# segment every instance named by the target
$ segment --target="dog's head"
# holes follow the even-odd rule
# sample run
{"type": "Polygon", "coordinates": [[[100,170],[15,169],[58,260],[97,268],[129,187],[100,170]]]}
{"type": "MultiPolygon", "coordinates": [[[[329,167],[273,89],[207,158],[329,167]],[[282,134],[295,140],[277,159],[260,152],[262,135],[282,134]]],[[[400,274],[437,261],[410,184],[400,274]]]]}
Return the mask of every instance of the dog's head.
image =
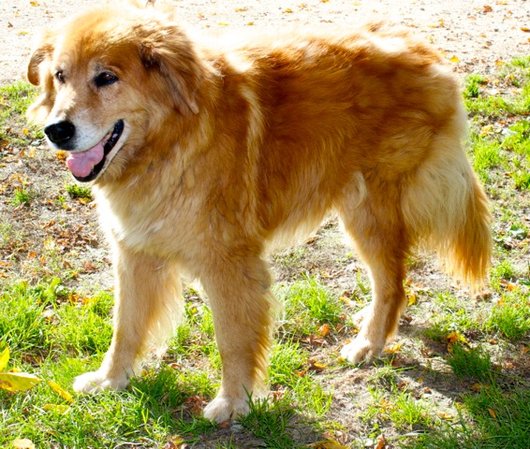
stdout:
{"type": "Polygon", "coordinates": [[[197,93],[205,71],[190,42],[180,28],[167,16],[153,8],[140,9],[130,6],[125,10],[121,8],[108,8],[86,13],[69,22],[60,29],[44,33],[29,62],[27,76],[31,83],[40,87],[41,95],[29,109],[29,117],[44,124],[44,132],[52,148],[69,151],[67,165],[75,178],[84,182],[118,176],[131,158],[140,151],[150,133],[170,116],[177,120],[183,120],[199,111],[197,93]]]}

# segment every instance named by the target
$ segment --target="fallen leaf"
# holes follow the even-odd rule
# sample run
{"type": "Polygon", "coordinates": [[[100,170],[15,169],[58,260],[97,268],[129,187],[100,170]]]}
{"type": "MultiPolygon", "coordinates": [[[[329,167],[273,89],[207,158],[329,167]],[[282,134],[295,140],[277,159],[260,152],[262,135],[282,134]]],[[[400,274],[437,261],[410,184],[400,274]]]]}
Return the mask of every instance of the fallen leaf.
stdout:
{"type": "Polygon", "coordinates": [[[398,342],[394,344],[385,348],[384,351],[384,353],[389,354],[395,354],[399,352],[402,348],[403,344],[404,343],[398,342]]]}
{"type": "Polygon", "coordinates": [[[288,14],[293,13],[293,10],[290,8],[284,8],[283,11],[283,13],[287,13],[288,14]]]}
{"type": "Polygon", "coordinates": [[[497,416],[495,410],[491,408],[488,408],[488,412],[491,417],[496,420],[497,418],[497,416]]]}
{"type": "Polygon", "coordinates": [[[310,359],[309,361],[310,367],[309,365],[309,369],[313,371],[320,372],[327,368],[327,365],[312,359],[310,359]]]}
{"type": "Polygon", "coordinates": [[[41,379],[34,375],[26,373],[0,373],[0,388],[12,392],[16,392],[25,391],[33,387],[41,381],[41,379]]]}
{"type": "Polygon", "coordinates": [[[7,346],[1,354],[0,352],[0,372],[5,370],[7,367],[8,362],[10,358],[10,354],[9,349],[7,346]]]}
{"type": "Polygon", "coordinates": [[[43,407],[44,410],[54,412],[62,415],[67,413],[70,409],[70,406],[69,406],[65,404],[45,404],[43,407]]]}
{"type": "Polygon", "coordinates": [[[326,323],[319,327],[318,333],[323,337],[325,337],[328,335],[329,335],[331,329],[330,328],[329,324],[326,323]]]}
{"type": "Polygon", "coordinates": [[[385,435],[380,435],[378,439],[377,443],[374,449],[385,449],[386,447],[386,440],[384,436],[385,435]]]}
{"type": "Polygon", "coordinates": [[[347,447],[332,439],[327,439],[329,440],[323,440],[312,444],[308,447],[315,449],[347,449],[347,447]]]}
{"type": "Polygon", "coordinates": [[[72,395],[58,384],[56,382],[49,380],[48,385],[60,396],[65,400],[68,402],[73,403],[74,399],[72,395]]]}
{"type": "Polygon", "coordinates": [[[455,55],[454,55],[450,58],[450,62],[455,63],[459,63],[460,61],[460,59],[455,55]]]}
{"type": "Polygon", "coordinates": [[[528,27],[523,26],[523,27],[520,28],[521,31],[526,32],[530,32],[530,28],[528,27]]]}
{"type": "Polygon", "coordinates": [[[39,2],[34,0],[31,0],[30,3],[31,6],[36,7],[40,6],[39,2]]]}
{"type": "Polygon", "coordinates": [[[493,11],[493,8],[489,5],[484,5],[483,9],[483,13],[489,13],[493,11]]]}
{"type": "Polygon", "coordinates": [[[13,448],[16,449],[35,449],[35,444],[30,440],[25,438],[21,439],[16,438],[12,443],[13,448]]]}

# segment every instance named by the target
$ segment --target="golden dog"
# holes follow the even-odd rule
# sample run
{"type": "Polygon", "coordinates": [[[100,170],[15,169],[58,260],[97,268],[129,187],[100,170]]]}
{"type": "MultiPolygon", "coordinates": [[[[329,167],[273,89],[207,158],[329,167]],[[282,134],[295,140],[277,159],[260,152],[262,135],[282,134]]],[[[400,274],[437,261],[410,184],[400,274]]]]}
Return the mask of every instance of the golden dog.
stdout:
{"type": "Polygon", "coordinates": [[[171,15],[153,8],[105,8],[84,14],[60,28],[47,32],[29,60],[28,80],[42,89],[29,114],[43,121],[50,146],[70,152],[66,163],[75,179],[92,183],[101,221],[113,251],[116,282],[115,328],[112,343],[99,370],[77,377],[74,387],[78,392],[125,387],[141,355],[151,348],[155,336],[170,333],[182,304],[179,274],[185,269],[202,282],[210,301],[223,368],[222,388],[205,410],[205,416],[218,422],[248,411],[247,396],[264,386],[271,335],[271,279],[263,254],[273,241],[316,228],[330,210],[336,211],[370,271],[374,300],[363,316],[359,334],[342,351],[342,356],[353,363],[376,357],[396,328],[405,303],[403,284],[407,254],[420,243],[435,249],[451,272],[474,286],[485,280],[490,257],[490,236],[487,200],[466,158],[462,142],[465,132],[465,117],[457,83],[436,52],[404,32],[376,23],[345,36],[287,36],[229,46],[201,44],[175,22],[171,15]]]}

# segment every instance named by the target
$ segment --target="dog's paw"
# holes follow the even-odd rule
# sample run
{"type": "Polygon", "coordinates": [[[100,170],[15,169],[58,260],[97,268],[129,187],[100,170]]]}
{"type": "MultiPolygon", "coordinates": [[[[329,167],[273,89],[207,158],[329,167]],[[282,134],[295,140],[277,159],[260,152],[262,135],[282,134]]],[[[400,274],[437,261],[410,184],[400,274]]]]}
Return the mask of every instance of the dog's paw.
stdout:
{"type": "Polygon", "coordinates": [[[243,399],[239,398],[235,399],[221,395],[219,395],[206,406],[204,410],[204,418],[220,423],[232,419],[236,418],[239,416],[249,414],[249,406],[246,398],[243,399]]]}
{"type": "Polygon", "coordinates": [[[111,378],[99,371],[87,372],[75,378],[73,386],[74,392],[91,393],[106,390],[119,390],[123,389],[128,385],[129,381],[126,375],[114,378],[111,378]]]}
{"type": "Polygon", "coordinates": [[[340,356],[349,362],[355,364],[363,362],[370,362],[380,354],[384,344],[379,345],[371,342],[363,336],[358,335],[353,341],[342,348],[340,356]]]}

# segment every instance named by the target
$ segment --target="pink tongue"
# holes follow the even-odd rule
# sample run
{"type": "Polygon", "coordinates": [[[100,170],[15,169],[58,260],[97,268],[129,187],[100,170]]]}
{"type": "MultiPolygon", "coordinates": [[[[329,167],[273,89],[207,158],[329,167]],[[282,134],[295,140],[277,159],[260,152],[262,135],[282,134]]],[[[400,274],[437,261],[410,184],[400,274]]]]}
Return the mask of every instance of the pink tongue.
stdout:
{"type": "Polygon", "coordinates": [[[74,176],[82,178],[91,174],[93,168],[104,158],[104,153],[103,140],[93,147],[83,152],[77,153],[71,153],[67,159],[67,165],[69,169],[74,176]]]}

